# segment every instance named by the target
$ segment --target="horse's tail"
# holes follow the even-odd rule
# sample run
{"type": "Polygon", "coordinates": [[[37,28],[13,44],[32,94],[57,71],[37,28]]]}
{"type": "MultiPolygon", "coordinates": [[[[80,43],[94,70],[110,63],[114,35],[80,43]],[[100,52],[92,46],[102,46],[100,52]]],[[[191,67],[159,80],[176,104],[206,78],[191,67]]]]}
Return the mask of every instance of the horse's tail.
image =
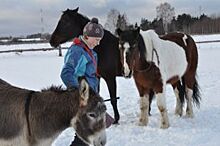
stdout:
{"type": "MultiPolygon", "coordinates": [[[[193,96],[192,94],[193,103],[197,105],[196,106],[199,108],[200,107],[201,95],[200,90],[197,79],[195,77],[195,82],[193,88],[193,96]]],[[[186,89],[185,86],[185,80],[183,77],[182,80],[181,90],[179,90],[180,101],[183,100],[184,103],[184,99],[182,99],[182,96],[184,96],[186,98],[187,95],[185,89],[186,89]]]]}
{"type": "Polygon", "coordinates": [[[177,88],[179,92],[179,100],[180,98],[181,107],[183,107],[185,100],[186,93],[185,88],[185,81],[183,77],[182,79],[182,83],[179,81],[177,85],[177,88]]]}
{"type": "Polygon", "coordinates": [[[197,79],[195,79],[195,83],[193,87],[193,96],[192,94],[193,101],[199,109],[200,106],[201,96],[201,94],[200,90],[197,79]]]}

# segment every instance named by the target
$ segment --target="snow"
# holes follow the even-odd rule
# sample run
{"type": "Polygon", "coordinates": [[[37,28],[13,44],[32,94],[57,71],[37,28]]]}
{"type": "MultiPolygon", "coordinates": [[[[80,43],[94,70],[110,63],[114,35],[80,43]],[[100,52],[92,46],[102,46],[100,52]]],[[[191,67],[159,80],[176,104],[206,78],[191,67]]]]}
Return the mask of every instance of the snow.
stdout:
{"type": "MultiPolygon", "coordinates": [[[[204,44],[197,44],[199,54],[198,77],[198,81],[201,89],[202,99],[200,109],[194,108],[195,117],[193,119],[189,119],[184,116],[182,117],[178,117],[174,115],[175,105],[175,97],[173,92],[171,86],[167,85],[167,104],[170,127],[164,130],[159,128],[160,120],[159,110],[157,108],[155,99],[152,104],[152,116],[150,117],[148,126],[138,126],[139,112],[139,97],[133,79],[125,79],[122,77],[117,77],[117,95],[121,98],[118,102],[118,106],[121,117],[119,125],[114,125],[107,129],[107,142],[106,146],[145,146],[149,145],[154,146],[220,146],[220,73],[220,43],[206,43],[204,44]]],[[[63,63],[63,57],[58,57],[58,51],[46,51],[42,52],[30,52],[16,53],[0,54],[0,78],[16,86],[34,90],[40,90],[43,88],[53,85],[61,85],[60,73],[63,63]]],[[[74,134],[74,128],[68,128],[54,141],[53,146],[69,146],[74,134]]],[[[49,44],[24,44],[20,45],[0,46],[0,50],[20,48],[34,48],[49,47],[49,44]]],[[[196,41],[212,39],[217,41],[220,37],[220,35],[204,35],[202,36],[194,36],[196,41]]],[[[105,99],[109,98],[107,87],[103,79],[101,81],[101,96],[105,99]]],[[[109,114],[113,115],[113,111],[110,102],[106,102],[109,114]]],[[[68,46],[70,43],[64,45],[68,46]]]]}

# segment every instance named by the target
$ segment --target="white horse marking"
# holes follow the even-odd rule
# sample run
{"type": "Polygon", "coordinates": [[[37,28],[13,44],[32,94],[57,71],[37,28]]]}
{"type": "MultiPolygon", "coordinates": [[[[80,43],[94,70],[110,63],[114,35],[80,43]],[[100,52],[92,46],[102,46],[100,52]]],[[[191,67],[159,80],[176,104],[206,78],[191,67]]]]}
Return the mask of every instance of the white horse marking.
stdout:
{"type": "Polygon", "coordinates": [[[141,36],[142,34],[145,43],[146,49],[146,60],[151,61],[153,61],[159,68],[161,72],[162,78],[162,80],[166,81],[175,76],[179,76],[179,77],[183,76],[187,68],[188,62],[187,64],[186,55],[184,49],[175,43],[170,41],[167,41],[160,39],[158,35],[152,30],[147,30],[149,31],[141,31],[141,36]],[[157,56],[153,58],[153,60],[151,60],[152,58],[152,52],[153,48],[156,49],[156,50],[158,54],[160,63],[159,65],[157,64],[158,60],[157,56]]]}
{"type": "Polygon", "coordinates": [[[186,40],[188,39],[187,35],[184,34],[183,41],[185,45],[186,47],[187,45],[186,40]]]}
{"type": "Polygon", "coordinates": [[[130,47],[128,43],[125,43],[124,46],[125,50],[124,51],[123,57],[124,55],[124,74],[125,76],[129,76],[130,72],[129,66],[128,66],[126,58],[126,54],[128,53],[129,47],[130,47]]]}
{"type": "Polygon", "coordinates": [[[188,88],[187,87],[186,92],[187,96],[186,94],[187,100],[187,105],[186,112],[186,116],[190,118],[193,118],[194,115],[193,114],[192,102],[193,98],[192,100],[193,91],[190,89],[188,88]]]}
{"type": "Polygon", "coordinates": [[[160,93],[156,94],[157,101],[157,105],[159,110],[161,114],[161,123],[160,128],[165,129],[169,127],[169,123],[167,110],[166,105],[165,90],[165,89],[164,87],[163,93],[160,93]]]}
{"type": "Polygon", "coordinates": [[[140,108],[141,112],[139,121],[139,125],[142,126],[146,126],[148,123],[148,118],[149,104],[149,95],[145,95],[142,97],[140,97],[140,108]]]}

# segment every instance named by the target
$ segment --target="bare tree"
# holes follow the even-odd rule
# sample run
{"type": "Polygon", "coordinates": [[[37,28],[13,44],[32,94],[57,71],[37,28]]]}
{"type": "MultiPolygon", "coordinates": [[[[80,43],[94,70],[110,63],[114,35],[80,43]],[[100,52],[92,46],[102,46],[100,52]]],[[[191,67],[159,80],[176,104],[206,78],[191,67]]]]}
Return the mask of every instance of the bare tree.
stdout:
{"type": "Polygon", "coordinates": [[[117,28],[118,17],[120,14],[120,12],[119,11],[115,9],[111,9],[107,16],[107,18],[106,22],[104,26],[104,28],[108,30],[112,33],[114,34],[115,32],[116,26],[117,28]]]}
{"type": "Polygon", "coordinates": [[[158,19],[162,19],[163,23],[163,25],[165,33],[169,32],[168,31],[168,24],[170,24],[173,18],[174,16],[175,18],[175,14],[174,7],[170,7],[172,6],[168,3],[166,1],[165,3],[161,3],[160,5],[156,7],[157,15],[157,17],[158,19]]]}
{"type": "Polygon", "coordinates": [[[128,26],[128,19],[125,13],[123,15],[119,14],[118,17],[118,18],[117,22],[116,27],[122,29],[120,30],[125,30],[128,26]]]}

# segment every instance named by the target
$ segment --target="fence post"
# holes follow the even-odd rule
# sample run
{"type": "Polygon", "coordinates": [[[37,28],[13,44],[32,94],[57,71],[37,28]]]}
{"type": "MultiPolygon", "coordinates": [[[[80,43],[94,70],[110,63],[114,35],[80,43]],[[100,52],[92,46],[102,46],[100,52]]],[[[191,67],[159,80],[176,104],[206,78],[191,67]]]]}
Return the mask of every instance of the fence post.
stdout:
{"type": "Polygon", "coordinates": [[[62,57],[62,49],[60,45],[58,47],[59,53],[59,57],[62,57]]]}

